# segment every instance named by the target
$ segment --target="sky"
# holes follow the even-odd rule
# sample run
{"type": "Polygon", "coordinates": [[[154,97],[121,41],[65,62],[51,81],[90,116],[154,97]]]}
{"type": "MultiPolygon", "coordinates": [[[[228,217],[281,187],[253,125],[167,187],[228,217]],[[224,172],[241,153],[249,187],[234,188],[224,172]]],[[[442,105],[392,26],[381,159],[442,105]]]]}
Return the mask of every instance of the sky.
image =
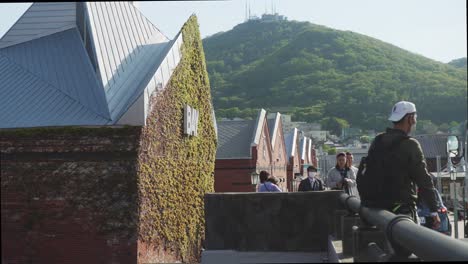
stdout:
{"type": "MultiPolygon", "coordinates": [[[[209,36],[221,31],[228,31],[238,24],[244,22],[246,5],[250,7],[251,15],[261,16],[265,12],[272,13],[272,5],[278,13],[285,16],[290,20],[306,21],[340,30],[348,30],[376,38],[417,54],[445,63],[455,59],[467,56],[466,0],[228,0],[224,1],[148,1],[135,3],[141,12],[169,38],[173,38],[191,14],[196,14],[200,25],[200,30],[202,37],[209,36]]],[[[2,37],[32,3],[0,3],[0,35],[2,37]]]]}

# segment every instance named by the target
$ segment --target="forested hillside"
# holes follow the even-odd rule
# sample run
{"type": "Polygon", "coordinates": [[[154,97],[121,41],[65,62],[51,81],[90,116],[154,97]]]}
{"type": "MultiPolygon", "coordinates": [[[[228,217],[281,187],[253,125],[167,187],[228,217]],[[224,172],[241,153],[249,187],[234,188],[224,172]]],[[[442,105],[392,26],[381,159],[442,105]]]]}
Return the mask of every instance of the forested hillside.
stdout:
{"type": "Polygon", "coordinates": [[[467,83],[466,68],[459,68],[449,64],[440,63],[373,38],[349,31],[340,31],[306,22],[253,20],[243,23],[226,32],[219,33],[203,40],[204,48],[217,117],[254,117],[257,109],[261,107],[292,114],[295,120],[324,123],[333,119],[355,127],[380,130],[388,124],[386,119],[393,104],[400,100],[409,100],[417,103],[418,117],[422,120],[429,120],[438,125],[452,121],[461,121],[466,119],[467,83]]]}
{"type": "Polygon", "coordinates": [[[447,64],[460,68],[465,68],[466,70],[467,66],[467,58],[465,57],[463,58],[461,58],[453,60],[447,64]]]}

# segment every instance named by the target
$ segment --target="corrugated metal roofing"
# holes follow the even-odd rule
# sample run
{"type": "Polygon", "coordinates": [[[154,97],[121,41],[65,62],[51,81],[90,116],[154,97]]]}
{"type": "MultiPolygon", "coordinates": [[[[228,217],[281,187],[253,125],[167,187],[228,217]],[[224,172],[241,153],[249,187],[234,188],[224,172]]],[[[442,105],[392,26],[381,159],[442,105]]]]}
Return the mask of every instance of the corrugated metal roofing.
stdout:
{"type": "Polygon", "coordinates": [[[240,121],[220,121],[217,123],[218,129],[218,144],[216,156],[216,159],[250,158],[251,153],[250,153],[253,134],[255,133],[256,123],[254,120],[244,120],[240,121]]]}
{"type": "Polygon", "coordinates": [[[97,125],[108,121],[106,119],[85,107],[79,102],[58,89],[47,83],[40,78],[16,64],[4,55],[0,54],[0,95],[0,127],[4,128],[23,127],[31,127],[44,126],[45,123],[49,126],[84,125],[97,125]]]}
{"type": "Polygon", "coordinates": [[[144,45],[162,43],[166,43],[170,40],[165,36],[131,4],[128,2],[90,2],[86,4],[91,32],[99,66],[100,74],[106,92],[113,88],[116,81],[127,69],[136,67],[131,62],[139,59],[138,53],[142,52],[144,45]]]}
{"type": "MultiPolygon", "coordinates": [[[[84,111],[96,114],[101,125],[123,124],[144,125],[147,113],[150,109],[149,99],[153,91],[164,89],[181,57],[182,34],[180,32],[175,40],[170,41],[129,2],[101,2],[83,3],[34,3],[0,41],[0,54],[8,58],[2,63],[13,63],[22,69],[23,74],[0,75],[0,82],[23,86],[18,89],[24,92],[33,89],[20,81],[15,81],[11,78],[22,76],[26,73],[37,78],[37,82],[44,83],[55,92],[35,94],[44,97],[29,102],[40,103],[52,96],[58,97],[57,93],[70,99],[62,102],[64,108],[74,109],[74,104],[80,104],[84,111]]],[[[16,119],[27,118],[14,123],[20,127],[43,126],[50,126],[58,124],[77,125],[95,125],[97,121],[84,114],[77,120],[61,107],[48,109],[62,112],[52,113],[40,118],[35,118],[33,111],[30,118],[19,114],[16,119]],[[55,115],[60,116],[64,120],[54,120],[55,115]]],[[[13,107],[7,108],[4,103],[0,108],[4,113],[1,118],[16,114],[13,107]]],[[[2,95],[20,96],[16,93],[10,93],[12,88],[2,85],[2,95]]],[[[0,119],[0,128],[11,127],[12,123],[8,120],[0,119]]],[[[9,104],[24,102],[22,98],[7,98],[9,104]]]]}
{"type": "Polygon", "coordinates": [[[30,7],[0,40],[0,48],[2,48],[24,42],[39,38],[39,37],[48,35],[68,29],[76,25],[76,4],[71,2],[65,2],[61,3],[33,3],[30,7]]]}
{"type": "Polygon", "coordinates": [[[92,66],[82,43],[77,29],[73,28],[68,30],[5,48],[0,49],[0,54],[4,55],[34,75],[47,82],[55,88],[60,90],[65,94],[75,99],[84,106],[94,111],[105,118],[109,118],[109,112],[104,91],[101,84],[97,81],[96,75],[92,69],[92,66]]]}
{"type": "Polygon", "coordinates": [[[446,148],[446,144],[448,136],[443,134],[441,135],[420,135],[413,137],[418,140],[420,144],[423,151],[424,156],[427,158],[436,158],[437,155],[439,155],[443,158],[447,158],[446,148]]]}

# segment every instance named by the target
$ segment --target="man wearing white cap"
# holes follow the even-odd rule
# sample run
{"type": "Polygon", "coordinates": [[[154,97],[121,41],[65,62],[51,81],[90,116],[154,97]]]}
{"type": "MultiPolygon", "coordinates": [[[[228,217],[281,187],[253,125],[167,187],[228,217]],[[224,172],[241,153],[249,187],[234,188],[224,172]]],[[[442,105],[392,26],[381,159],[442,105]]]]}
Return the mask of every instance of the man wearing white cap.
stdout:
{"type": "MultiPolygon", "coordinates": [[[[431,177],[426,168],[426,164],[419,141],[407,135],[415,130],[417,120],[416,107],[412,102],[400,101],[393,106],[389,120],[393,122],[393,128],[387,128],[385,133],[377,135],[370,147],[364,164],[359,165],[363,168],[358,174],[357,185],[363,206],[386,209],[396,214],[406,214],[417,224],[416,201],[417,197],[416,184],[419,188],[421,197],[429,206],[434,224],[434,230],[440,226],[440,219],[437,213],[436,195],[431,177]]],[[[392,244],[397,257],[407,257],[412,253],[396,245],[392,244]]]]}

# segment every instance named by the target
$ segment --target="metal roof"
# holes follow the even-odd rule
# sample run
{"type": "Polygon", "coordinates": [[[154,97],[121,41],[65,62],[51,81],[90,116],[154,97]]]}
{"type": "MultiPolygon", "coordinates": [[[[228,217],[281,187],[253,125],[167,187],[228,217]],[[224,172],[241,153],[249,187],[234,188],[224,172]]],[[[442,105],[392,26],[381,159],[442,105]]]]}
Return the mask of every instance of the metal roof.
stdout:
{"type": "Polygon", "coordinates": [[[76,4],[71,2],[65,2],[61,3],[43,3],[31,5],[28,9],[18,20],[5,34],[0,40],[0,48],[2,48],[32,40],[68,29],[76,26],[76,4]]]}
{"type": "MultiPolygon", "coordinates": [[[[95,119],[86,115],[78,120],[62,109],[73,109],[73,104],[79,104],[85,112],[89,112],[100,117],[100,125],[126,124],[135,125],[144,125],[151,106],[149,100],[153,92],[164,88],[181,58],[180,48],[183,41],[181,32],[172,42],[165,36],[129,2],[79,2],[77,3],[34,3],[0,41],[0,54],[5,58],[0,66],[15,64],[18,72],[8,75],[4,70],[0,75],[0,97],[8,96],[8,107],[4,104],[0,105],[1,117],[12,116],[19,122],[12,123],[0,118],[0,128],[46,126],[59,124],[74,125],[97,125],[95,119]],[[19,93],[7,93],[14,88],[25,92],[35,88],[26,86],[19,77],[27,74],[34,76],[38,82],[47,84],[49,93],[44,92],[36,95],[43,97],[32,101],[37,103],[49,100],[57,93],[70,99],[62,102],[63,106],[50,108],[47,115],[32,111],[28,117],[20,115],[17,110],[25,106],[18,105],[25,99],[17,97],[19,93]],[[10,86],[5,85],[7,80],[10,86]]],[[[29,105],[32,109],[37,106],[29,105]]]]}
{"type": "Polygon", "coordinates": [[[279,112],[275,113],[275,114],[273,118],[268,118],[267,120],[269,132],[271,137],[271,141],[272,149],[274,149],[276,138],[277,133],[279,133],[279,124],[281,121],[281,115],[279,112]]]}
{"type": "Polygon", "coordinates": [[[252,120],[233,121],[229,120],[230,121],[221,121],[217,122],[218,134],[218,144],[216,156],[216,159],[250,158],[251,153],[251,149],[252,137],[255,131],[256,125],[256,121],[252,120]]]}
{"type": "Polygon", "coordinates": [[[308,159],[310,162],[311,147],[312,141],[307,137],[302,137],[300,140],[300,153],[301,159],[306,160],[308,159]]]}
{"type": "Polygon", "coordinates": [[[294,157],[296,154],[297,144],[298,130],[297,128],[293,128],[290,132],[286,134],[284,138],[285,142],[286,150],[288,157],[294,157]]]}
{"type": "MultiPolygon", "coordinates": [[[[109,112],[107,105],[104,91],[101,85],[97,80],[88,57],[76,28],[73,28],[68,30],[56,33],[30,41],[0,49],[0,53],[27,71],[48,83],[55,88],[60,90],[66,95],[74,99],[84,106],[97,113],[105,118],[109,119],[109,112]]],[[[14,109],[5,109],[0,106],[3,111],[14,111],[14,109]]],[[[20,98],[11,98],[14,100],[20,98]]]]}
{"type": "Polygon", "coordinates": [[[260,109],[255,123],[255,128],[254,130],[255,132],[252,139],[252,144],[254,145],[258,145],[260,141],[260,137],[262,133],[263,127],[266,117],[266,110],[262,109],[260,109]]]}
{"type": "Polygon", "coordinates": [[[444,134],[438,134],[434,135],[420,135],[414,136],[415,140],[416,138],[420,144],[423,151],[424,156],[427,158],[436,158],[437,155],[439,155],[443,158],[447,158],[447,147],[446,147],[448,135],[444,134]]]}
{"type": "Polygon", "coordinates": [[[42,126],[46,120],[49,126],[84,125],[98,125],[107,122],[105,118],[81,104],[80,102],[28,71],[0,53],[0,77],[1,75],[0,90],[0,126],[4,128],[42,126]]]}

